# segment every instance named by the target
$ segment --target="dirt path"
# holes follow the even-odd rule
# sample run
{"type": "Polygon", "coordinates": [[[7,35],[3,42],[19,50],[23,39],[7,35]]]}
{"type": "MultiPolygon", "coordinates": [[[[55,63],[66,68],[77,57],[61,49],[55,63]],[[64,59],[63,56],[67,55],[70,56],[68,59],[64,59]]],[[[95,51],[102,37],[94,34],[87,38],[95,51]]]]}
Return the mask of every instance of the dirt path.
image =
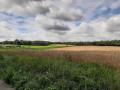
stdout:
{"type": "Polygon", "coordinates": [[[0,90],[16,90],[12,88],[11,87],[1,80],[0,81],[0,90]]]}

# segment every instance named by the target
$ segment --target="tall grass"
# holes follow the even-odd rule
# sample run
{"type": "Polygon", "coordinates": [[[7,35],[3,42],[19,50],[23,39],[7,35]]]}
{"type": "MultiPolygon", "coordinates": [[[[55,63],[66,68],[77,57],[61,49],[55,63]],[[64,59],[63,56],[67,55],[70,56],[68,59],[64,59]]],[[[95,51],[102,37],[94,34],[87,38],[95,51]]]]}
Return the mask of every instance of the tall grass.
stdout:
{"type": "Polygon", "coordinates": [[[12,85],[18,90],[120,90],[120,73],[116,71],[115,70],[115,69],[108,67],[95,63],[91,64],[87,63],[76,63],[67,61],[63,61],[51,59],[42,59],[35,57],[20,56],[14,55],[0,55],[0,77],[8,83],[12,85]]]}
{"type": "Polygon", "coordinates": [[[69,61],[80,62],[96,62],[106,65],[112,66],[119,70],[120,70],[120,51],[66,51],[62,50],[64,51],[60,50],[0,50],[1,55],[2,53],[5,54],[15,54],[24,56],[24,55],[28,56],[32,56],[41,57],[47,59],[58,59],[65,60],[69,59],[69,61]]]}

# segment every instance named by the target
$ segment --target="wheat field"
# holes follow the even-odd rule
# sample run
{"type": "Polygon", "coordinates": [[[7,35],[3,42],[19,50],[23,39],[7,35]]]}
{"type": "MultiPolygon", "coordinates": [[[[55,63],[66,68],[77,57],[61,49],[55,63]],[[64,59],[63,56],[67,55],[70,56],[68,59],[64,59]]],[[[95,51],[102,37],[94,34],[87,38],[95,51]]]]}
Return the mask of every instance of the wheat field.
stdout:
{"type": "Polygon", "coordinates": [[[96,62],[107,65],[112,66],[113,66],[117,69],[120,70],[120,47],[104,46],[103,47],[97,46],[77,46],[75,47],[59,48],[58,49],[42,50],[0,50],[0,53],[11,54],[23,55],[24,57],[24,55],[29,56],[33,56],[31,57],[36,56],[42,58],[53,59],[64,60],[68,60],[76,62],[96,62]]]}
{"type": "Polygon", "coordinates": [[[65,48],[53,49],[56,50],[61,50],[74,51],[120,51],[120,47],[115,46],[117,47],[111,46],[77,46],[75,47],[69,47],[65,48]]]}

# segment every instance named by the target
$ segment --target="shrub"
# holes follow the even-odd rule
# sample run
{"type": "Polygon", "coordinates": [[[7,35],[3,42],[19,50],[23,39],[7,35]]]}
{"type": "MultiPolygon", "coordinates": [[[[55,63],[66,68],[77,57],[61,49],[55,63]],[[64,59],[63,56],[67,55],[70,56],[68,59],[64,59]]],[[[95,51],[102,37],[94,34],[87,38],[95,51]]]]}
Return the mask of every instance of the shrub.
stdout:
{"type": "Polygon", "coordinates": [[[101,65],[97,63],[75,63],[71,61],[67,61],[51,60],[53,59],[49,60],[42,59],[35,57],[19,56],[13,55],[0,55],[0,77],[4,80],[9,84],[13,85],[17,90],[119,90],[120,88],[120,73],[113,68],[106,66],[101,65]]]}

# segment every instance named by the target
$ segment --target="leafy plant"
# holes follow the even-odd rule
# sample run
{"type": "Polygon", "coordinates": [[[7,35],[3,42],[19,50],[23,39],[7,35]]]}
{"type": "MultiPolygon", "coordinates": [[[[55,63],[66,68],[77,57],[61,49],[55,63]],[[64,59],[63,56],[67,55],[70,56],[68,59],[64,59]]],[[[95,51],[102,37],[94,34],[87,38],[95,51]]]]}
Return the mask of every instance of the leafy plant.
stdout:
{"type": "Polygon", "coordinates": [[[20,56],[12,55],[0,55],[0,77],[4,80],[9,84],[10,84],[18,90],[120,90],[120,73],[113,68],[106,66],[101,65],[97,63],[76,63],[69,61],[61,61],[52,59],[50,60],[42,59],[35,57],[20,56]]]}

